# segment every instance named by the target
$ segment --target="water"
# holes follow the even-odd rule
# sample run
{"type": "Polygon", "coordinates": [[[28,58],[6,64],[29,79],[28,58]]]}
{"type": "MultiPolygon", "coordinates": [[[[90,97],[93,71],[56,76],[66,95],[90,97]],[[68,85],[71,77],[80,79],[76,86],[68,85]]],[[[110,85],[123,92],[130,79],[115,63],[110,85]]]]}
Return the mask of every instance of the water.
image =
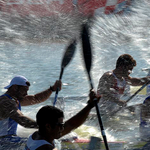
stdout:
{"type": "MultiPolygon", "coordinates": [[[[69,41],[73,37],[79,37],[80,24],[85,20],[78,18],[78,23],[74,23],[69,15],[66,17],[61,17],[61,21],[56,22],[54,21],[48,26],[42,29],[38,27],[33,30],[29,28],[26,30],[21,30],[21,25],[17,21],[14,26],[9,23],[9,18],[2,19],[0,25],[2,26],[1,33],[0,52],[0,63],[1,73],[0,84],[1,94],[6,91],[2,88],[7,85],[12,78],[16,75],[22,75],[29,79],[31,83],[29,94],[34,94],[43,90],[44,90],[54,83],[59,77],[61,66],[60,68],[62,56],[69,41]],[[53,26],[53,30],[48,29],[53,26]],[[56,38],[60,40],[53,40],[56,38]],[[69,21],[65,22],[66,19],[69,21]]],[[[133,56],[137,63],[137,65],[130,76],[137,77],[143,77],[148,74],[141,69],[144,68],[149,68],[150,62],[150,53],[149,49],[150,45],[150,33],[149,29],[150,25],[150,5],[149,1],[145,1],[137,0],[131,8],[131,14],[117,15],[108,15],[110,16],[102,15],[101,17],[97,17],[92,26],[91,31],[93,50],[93,65],[91,71],[92,78],[94,83],[95,91],[97,87],[99,79],[105,71],[114,69],[117,58],[122,54],[127,53],[133,56]]],[[[81,46],[80,40],[79,39],[76,52],[74,57],[70,64],[66,67],[62,79],[63,85],[61,93],[59,91],[59,97],[76,97],[74,101],[65,99],[60,101],[59,108],[62,103],[62,108],[65,112],[65,120],[86,105],[87,97],[90,88],[82,57],[81,46]],[[85,98],[80,100],[76,98],[81,96],[85,96],[85,98]]],[[[139,137],[138,128],[139,121],[137,117],[134,122],[128,121],[123,121],[116,118],[117,121],[112,121],[105,127],[107,135],[109,141],[119,140],[132,141],[139,137]],[[111,128],[111,124],[118,124],[116,129],[111,128]]],[[[26,115],[35,119],[36,112],[44,105],[51,104],[52,98],[43,103],[40,104],[22,108],[22,112],[26,115]]],[[[93,123],[91,119],[90,122],[86,123],[92,130],[87,132],[88,136],[82,133],[78,136],[88,137],[90,135],[101,136],[100,131],[96,132],[95,131],[99,130],[99,124],[95,129],[90,126],[93,123]]],[[[19,136],[27,136],[35,130],[25,129],[19,125],[18,132],[19,136]]],[[[34,21],[30,20],[30,27],[36,25],[37,17],[34,21]]],[[[51,97],[55,97],[54,92],[51,97]]],[[[44,23],[41,24],[44,27],[44,23]]],[[[26,29],[25,25],[23,29],[26,29]]]]}

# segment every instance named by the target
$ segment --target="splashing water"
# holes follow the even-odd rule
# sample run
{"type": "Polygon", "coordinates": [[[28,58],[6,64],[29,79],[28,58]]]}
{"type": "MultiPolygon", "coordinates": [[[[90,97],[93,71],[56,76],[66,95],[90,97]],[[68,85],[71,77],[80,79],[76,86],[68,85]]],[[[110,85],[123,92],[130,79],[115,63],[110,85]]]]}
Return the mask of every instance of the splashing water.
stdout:
{"type": "MultiPolygon", "coordinates": [[[[0,45],[0,55],[1,79],[0,77],[1,85],[1,93],[4,92],[3,88],[14,75],[21,74],[27,77],[31,83],[31,87],[29,93],[33,94],[45,89],[54,83],[59,77],[61,60],[63,52],[68,41],[74,37],[79,37],[80,26],[86,19],[76,15],[72,16],[71,14],[66,15],[60,14],[59,17],[49,18],[38,18],[34,16],[27,17],[23,19],[17,14],[13,17],[9,14],[6,19],[1,16],[0,23],[1,42],[0,45]]],[[[137,66],[134,69],[131,75],[137,77],[142,77],[147,76],[145,72],[141,71],[142,68],[148,68],[150,63],[149,39],[150,37],[149,25],[150,9],[149,1],[145,0],[146,1],[137,0],[139,1],[134,1],[134,5],[132,5],[130,14],[116,15],[107,15],[97,16],[91,28],[91,32],[93,49],[93,66],[91,71],[96,91],[99,79],[105,71],[114,69],[117,58],[124,53],[128,53],[132,55],[137,62],[137,66]]],[[[81,47],[79,42],[75,56],[72,61],[66,69],[62,80],[63,84],[63,88],[58,95],[63,98],[58,105],[65,111],[65,119],[70,117],[86,105],[87,98],[89,87],[80,51],[81,47]],[[67,100],[67,97],[76,97],[76,99],[67,100]],[[85,98],[81,98],[82,95],[85,98]]],[[[133,120],[132,116],[128,118],[119,116],[108,122],[104,122],[104,126],[106,130],[106,134],[109,141],[122,140],[134,142],[139,136],[138,126],[139,124],[139,120],[138,116],[133,120]]],[[[101,136],[100,130],[97,121],[96,116],[91,116],[91,118],[80,128],[75,131],[81,137],[89,138],[90,135],[101,136]],[[84,129],[86,132],[82,133],[84,129]]],[[[24,114],[34,119],[37,111],[43,106],[47,104],[51,104],[53,98],[41,104],[35,105],[28,107],[23,107],[22,110],[24,114]]],[[[18,134],[21,136],[27,136],[34,131],[30,129],[26,130],[19,125],[18,134]]]]}

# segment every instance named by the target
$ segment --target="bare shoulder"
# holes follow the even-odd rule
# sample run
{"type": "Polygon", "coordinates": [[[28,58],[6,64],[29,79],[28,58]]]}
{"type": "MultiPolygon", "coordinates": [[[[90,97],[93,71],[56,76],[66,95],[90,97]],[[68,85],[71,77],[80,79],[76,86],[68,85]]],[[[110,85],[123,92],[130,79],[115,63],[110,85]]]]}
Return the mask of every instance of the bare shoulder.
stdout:
{"type": "Polygon", "coordinates": [[[104,80],[105,81],[109,81],[109,82],[114,79],[115,79],[112,73],[113,72],[108,71],[110,72],[105,72],[102,76],[100,80],[103,81],[104,80]]]}
{"type": "Polygon", "coordinates": [[[48,144],[44,144],[46,145],[43,145],[36,149],[37,150],[54,150],[54,147],[48,144]]]}

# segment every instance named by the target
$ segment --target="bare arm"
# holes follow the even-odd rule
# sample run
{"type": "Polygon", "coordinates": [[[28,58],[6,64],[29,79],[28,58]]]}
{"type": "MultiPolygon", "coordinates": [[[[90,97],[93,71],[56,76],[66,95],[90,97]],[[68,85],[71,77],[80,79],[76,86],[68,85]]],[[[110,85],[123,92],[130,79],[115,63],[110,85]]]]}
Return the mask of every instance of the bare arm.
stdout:
{"type": "Polygon", "coordinates": [[[150,81],[150,77],[148,76],[149,77],[139,78],[133,78],[129,76],[126,80],[127,80],[128,84],[134,86],[139,86],[143,85],[149,81],[150,81]]]}
{"type": "Polygon", "coordinates": [[[53,84],[52,88],[48,88],[47,90],[41,92],[34,95],[28,95],[21,101],[20,102],[22,106],[25,106],[37,104],[45,101],[51,96],[52,92],[57,90],[58,87],[60,91],[61,89],[62,84],[61,81],[56,81],[54,85],[53,84]]]}
{"type": "Polygon", "coordinates": [[[88,116],[91,109],[88,104],[84,109],[83,109],[77,114],[73,117],[65,122],[65,128],[64,126],[65,129],[63,131],[61,136],[65,135],[72,131],[74,129],[78,127],[84,123],[87,117],[88,116]]]}
{"type": "Polygon", "coordinates": [[[37,128],[37,126],[36,122],[32,119],[23,115],[19,109],[17,107],[16,102],[6,98],[2,98],[4,99],[1,99],[0,110],[0,118],[3,119],[10,118],[14,120],[19,124],[27,128],[37,128]]]}
{"type": "Polygon", "coordinates": [[[45,101],[50,97],[53,91],[49,88],[49,89],[46,90],[41,92],[34,95],[29,95],[25,96],[25,97],[21,102],[20,100],[21,106],[25,106],[37,104],[45,101]]]}
{"type": "Polygon", "coordinates": [[[19,109],[18,110],[13,112],[10,116],[10,118],[14,120],[19,124],[24,127],[29,128],[38,128],[38,127],[35,121],[32,119],[28,117],[23,115],[19,109]]]}
{"type": "Polygon", "coordinates": [[[86,106],[79,112],[74,116],[65,122],[64,130],[62,131],[62,135],[60,136],[63,136],[69,133],[69,132],[83,124],[86,120],[86,119],[88,116],[91,110],[94,106],[94,101],[92,101],[96,98],[97,98],[97,102],[99,101],[100,97],[96,96],[96,94],[92,91],[90,94],[90,99],[88,105],[86,106]]]}

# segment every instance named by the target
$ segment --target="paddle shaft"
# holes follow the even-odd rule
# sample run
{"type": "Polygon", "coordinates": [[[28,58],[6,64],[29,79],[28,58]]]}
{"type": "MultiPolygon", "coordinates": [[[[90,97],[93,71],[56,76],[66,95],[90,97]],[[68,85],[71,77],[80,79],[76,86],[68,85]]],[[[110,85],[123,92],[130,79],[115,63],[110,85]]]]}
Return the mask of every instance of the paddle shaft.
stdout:
{"type": "MultiPolygon", "coordinates": [[[[130,97],[129,97],[127,101],[126,99],[126,104],[135,96],[143,89],[150,83],[150,80],[146,83],[140,88],[130,97]]],[[[120,108],[111,115],[113,115],[117,113],[124,108],[126,107],[118,107],[120,108]]]]}
{"type": "Polygon", "coordinates": [[[109,150],[108,144],[105,132],[102,121],[99,109],[97,102],[95,100],[95,106],[97,114],[100,127],[102,136],[103,136],[103,139],[105,144],[106,150],[109,150]]]}
{"type": "MultiPolygon", "coordinates": [[[[59,90],[59,88],[57,88],[54,101],[53,104],[54,107],[57,101],[58,94],[59,90]]],[[[59,80],[63,79],[62,78],[63,73],[64,71],[64,67],[62,67],[61,70],[59,80]]]]}
{"type": "MultiPolygon", "coordinates": [[[[82,34],[82,42],[83,54],[84,58],[85,66],[87,72],[90,85],[91,89],[95,88],[93,87],[93,83],[90,75],[90,72],[92,64],[92,50],[90,40],[90,36],[88,32],[88,26],[86,23],[83,27],[82,34]]],[[[96,110],[99,123],[100,127],[100,128],[104,142],[106,149],[106,150],[110,150],[109,149],[106,136],[105,133],[102,121],[99,109],[97,102],[97,99],[95,99],[94,103],[96,110]]]]}
{"type": "MultiPolygon", "coordinates": [[[[106,149],[107,150],[109,150],[108,144],[105,132],[102,121],[99,109],[98,105],[96,101],[97,100],[96,98],[94,103],[96,110],[99,123],[101,132],[104,142],[106,149]]],[[[93,89],[93,85],[92,80],[90,74],[90,73],[87,69],[89,81],[90,83],[91,89],[93,89]]]]}
{"type": "MultiPolygon", "coordinates": [[[[63,79],[62,78],[62,74],[63,76],[64,69],[69,63],[72,59],[76,48],[76,40],[77,39],[73,40],[67,48],[64,54],[61,65],[61,70],[59,80],[63,79]]],[[[53,106],[55,106],[55,103],[56,105],[59,90],[58,87],[55,94],[55,100],[54,98],[53,106]]]]}
{"type": "Polygon", "coordinates": [[[146,83],[140,88],[130,97],[128,99],[126,102],[127,103],[128,102],[135,96],[143,89],[150,83],[150,80],[146,83]]]}

